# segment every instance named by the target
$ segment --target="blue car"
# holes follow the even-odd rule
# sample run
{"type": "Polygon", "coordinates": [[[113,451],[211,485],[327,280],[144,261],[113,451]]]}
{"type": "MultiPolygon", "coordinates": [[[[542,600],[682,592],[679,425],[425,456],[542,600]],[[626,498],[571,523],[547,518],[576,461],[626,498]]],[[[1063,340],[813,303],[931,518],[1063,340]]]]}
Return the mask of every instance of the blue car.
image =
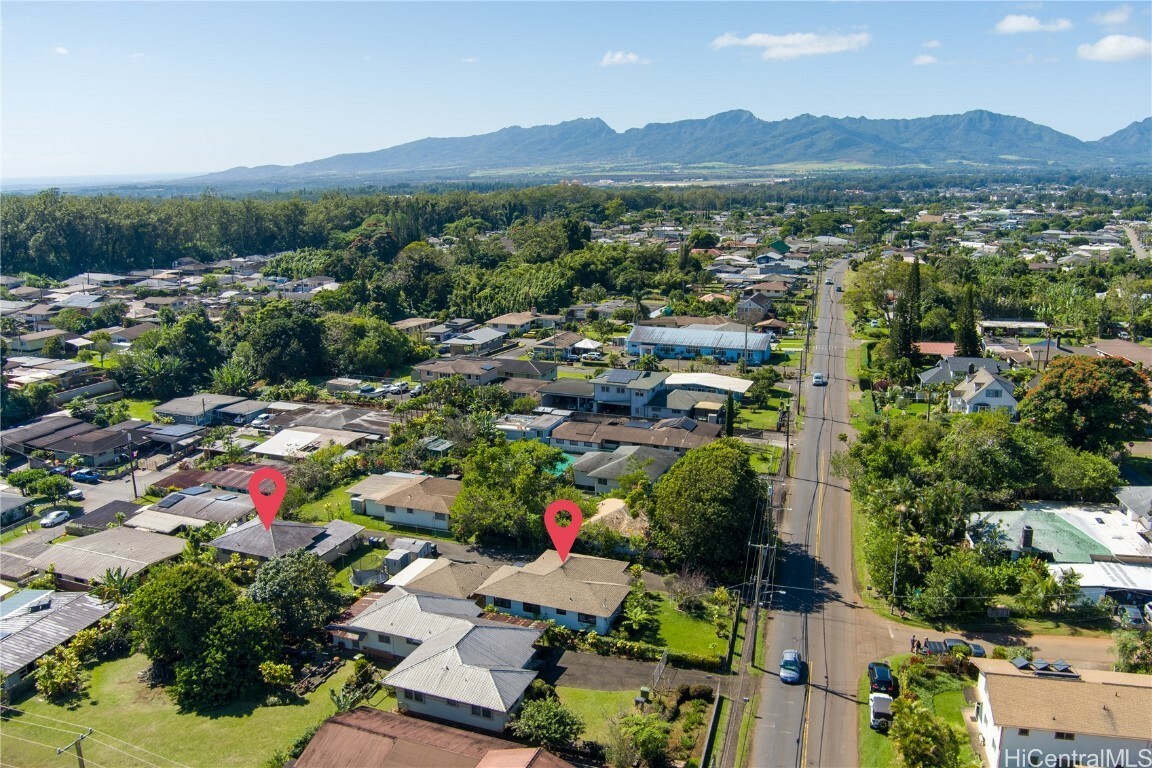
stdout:
{"type": "Polygon", "coordinates": [[[70,476],[73,481],[95,484],[100,482],[100,477],[98,473],[92,470],[80,470],[75,472],[70,476]]]}

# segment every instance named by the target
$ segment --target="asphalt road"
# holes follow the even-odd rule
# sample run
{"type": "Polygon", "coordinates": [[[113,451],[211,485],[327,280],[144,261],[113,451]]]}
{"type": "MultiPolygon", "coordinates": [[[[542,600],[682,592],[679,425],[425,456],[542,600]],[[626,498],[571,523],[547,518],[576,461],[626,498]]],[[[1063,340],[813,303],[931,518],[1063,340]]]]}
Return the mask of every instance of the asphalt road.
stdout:
{"type": "MultiPolygon", "coordinates": [[[[806,402],[804,427],[797,436],[795,466],[780,523],[781,546],[767,632],[766,671],[763,678],[748,765],[766,768],[809,766],[848,768],[857,764],[857,616],[865,608],[855,602],[852,572],[850,501],[845,485],[829,473],[829,458],[839,445],[838,434],[849,431],[848,384],[845,373],[845,351],[850,342],[834,288],[819,282],[819,310],[801,392],[806,402]],[[778,661],[784,649],[798,649],[807,663],[803,685],[784,685],[778,678],[778,661]],[[813,386],[811,372],[822,372],[828,380],[827,386],[813,386]]],[[[827,275],[841,286],[847,263],[831,261],[827,275]]]]}

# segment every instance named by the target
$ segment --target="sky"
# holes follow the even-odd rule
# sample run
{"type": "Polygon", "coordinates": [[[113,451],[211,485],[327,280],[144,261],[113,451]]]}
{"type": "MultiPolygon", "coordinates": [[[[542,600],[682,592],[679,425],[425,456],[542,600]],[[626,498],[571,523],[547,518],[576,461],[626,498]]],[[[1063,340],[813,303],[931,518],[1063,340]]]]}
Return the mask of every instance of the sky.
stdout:
{"type": "Polygon", "coordinates": [[[0,178],[60,179],[87,176],[181,175],[268,164],[293,164],[343,153],[371,151],[430,136],[460,136],[596,116],[618,131],[742,108],[768,121],[804,114],[904,119],[984,109],[1029,119],[1085,140],[1098,139],[1152,114],[1152,2],[958,2],[475,2],[16,2],[5,0],[0,8],[0,178]]]}

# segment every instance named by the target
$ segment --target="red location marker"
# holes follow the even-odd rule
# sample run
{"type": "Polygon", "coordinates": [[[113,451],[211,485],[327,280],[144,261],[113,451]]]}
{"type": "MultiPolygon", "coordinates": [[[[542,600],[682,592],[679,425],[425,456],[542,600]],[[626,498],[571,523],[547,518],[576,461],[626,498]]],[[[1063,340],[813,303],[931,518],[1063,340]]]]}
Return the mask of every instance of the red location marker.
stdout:
{"type": "Polygon", "coordinates": [[[266,467],[256,470],[250,479],[248,487],[250,496],[265,529],[270,531],[272,523],[279,511],[281,504],[286,492],[286,480],[280,472],[273,468],[266,467]],[[262,489],[270,482],[274,487],[271,493],[263,493],[262,489]]]}
{"type": "Polygon", "coordinates": [[[550,504],[545,511],[544,520],[549,535],[562,562],[566,561],[582,524],[583,518],[580,508],[570,500],[560,499],[550,504]],[[572,519],[567,526],[561,526],[557,520],[557,514],[562,511],[568,512],[572,519]]]}

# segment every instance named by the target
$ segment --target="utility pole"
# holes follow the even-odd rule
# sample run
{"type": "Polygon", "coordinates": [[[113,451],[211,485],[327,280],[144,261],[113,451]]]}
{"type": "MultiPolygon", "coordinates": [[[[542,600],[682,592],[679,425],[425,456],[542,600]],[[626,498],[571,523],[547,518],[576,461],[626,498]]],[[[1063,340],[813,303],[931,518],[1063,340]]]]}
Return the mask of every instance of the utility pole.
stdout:
{"type": "Polygon", "coordinates": [[[74,741],[67,745],[56,749],[57,756],[62,754],[74,746],[76,754],[79,768],[86,768],[86,765],[82,750],[82,743],[85,738],[92,734],[93,730],[89,728],[86,733],[78,736],[74,741]]]}
{"type": "Polygon", "coordinates": [[[895,605],[897,584],[898,566],[900,543],[903,536],[902,520],[906,505],[902,504],[897,508],[900,513],[897,531],[898,535],[896,545],[893,569],[893,578],[891,595],[890,600],[890,615],[895,615],[895,605]]]}
{"type": "Polygon", "coordinates": [[[135,475],[137,464],[136,453],[133,438],[129,430],[128,437],[130,468],[130,472],[133,490],[133,498],[139,498],[135,475]]]}
{"type": "MultiPolygon", "coordinates": [[[[753,593],[752,615],[747,635],[753,644],[753,653],[752,658],[756,659],[756,649],[758,626],[758,614],[760,609],[766,559],[766,552],[769,546],[768,542],[765,540],[753,545],[758,549],[755,583],[753,593]]],[[[766,539],[770,529],[769,522],[771,518],[772,502],[774,495],[774,487],[773,483],[768,483],[766,495],[764,502],[762,528],[765,535],[761,537],[766,539]]]]}

